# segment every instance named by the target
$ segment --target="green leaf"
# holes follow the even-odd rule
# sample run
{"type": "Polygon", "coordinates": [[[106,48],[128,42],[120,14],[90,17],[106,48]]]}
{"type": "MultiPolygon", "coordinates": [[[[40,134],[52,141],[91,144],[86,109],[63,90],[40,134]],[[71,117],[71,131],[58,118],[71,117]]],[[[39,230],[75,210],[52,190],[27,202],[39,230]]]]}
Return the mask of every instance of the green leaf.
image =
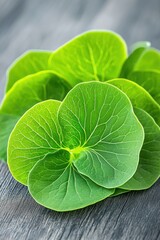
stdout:
{"type": "Polygon", "coordinates": [[[142,190],[146,189],[150,187],[156,182],[160,175],[160,128],[155,122],[151,116],[143,110],[141,109],[134,109],[135,112],[142,125],[144,128],[145,134],[145,138],[143,146],[140,153],[140,159],[138,167],[136,171],[136,172],[131,179],[119,188],[115,189],[115,191],[112,196],[116,196],[127,192],[133,190],[142,190]]]}
{"type": "Polygon", "coordinates": [[[131,178],[136,171],[139,159],[139,153],[142,146],[144,137],[143,128],[134,114],[131,103],[125,94],[110,84],[97,82],[79,84],[71,90],[61,104],[57,112],[58,116],[58,122],[55,113],[54,101],[44,102],[39,104],[27,111],[19,121],[12,133],[9,142],[8,161],[12,174],[16,179],[24,184],[27,184],[27,177],[29,172],[37,161],[44,159],[47,155],[61,149],[68,151],[70,154],[70,163],[79,173],[89,178],[96,183],[107,188],[112,188],[120,186],[131,178]]]}
{"type": "Polygon", "coordinates": [[[160,52],[152,48],[145,42],[138,43],[128,58],[125,41],[118,35],[108,31],[91,31],[80,35],[52,53],[48,52],[30,51],[19,58],[8,70],[8,81],[5,96],[0,109],[0,158],[4,159],[8,158],[9,169],[15,179],[28,187],[30,193],[37,202],[44,206],[57,211],[68,211],[88,206],[110,196],[115,196],[133,190],[142,190],[151,187],[160,176],[160,78],[160,52]],[[117,78],[118,76],[124,77],[127,79],[117,78]],[[8,153],[6,154],[7,144],[8,142],[8,153]]]}
{"type": "Polygon", "coordinates": [[[151,49],[146,50],[142,55],[136,65],[134,69],[135,71],[138,70],[144,71],[147,70],[159,70],[160,68],[160,52],[156,49],[151,48],[151,49]]]}
{"type": "Polygon", "coordinates": [[[121,70],[120,77],[124,78],[128,78],[128,75],[132,72],[133,72],[135,67],[137,63],[137,62],[143,53],[145,52],[146,48],[144,47],[140,47],[136,49],[128,56],[128,57],[125,61],[123,65],[121,70]]]}
{"type": "Polygon", "coordinates": [[[155,120],[159,126],[160,124],[160,106],[151,96],[146,90],[137,84],[129,80],[125,79],[119,79],[121,78],[117,79],[109,80],[108,83],[112,84],[122,90],[130,99],[134,107],[142,109],[149,113],[155,120]]]}
{"type": "Polygon", "coordinates": [[[147,49],[151,47],[151,43],[148,41],[140,41],[135,43],[131,46],[131,50],[133,53],[136,49],[141,48],[147,49]]]}
{"type": "Polygon", "coordinates": [[[7,158],[7,152],[6,152],[8,141],[10,134],[19,118],[19,117],[13,115],[1,114],[0,112],[0,159],[5,161],[7,158]]]}
{"type": "Polygon", "coordinates": [[[88,178],[82,175],[78,172],[74,166],[69,163],[70,159],[70,153],[64,150],[62,150],[52,155],[48,155],[45,159],[38,162],[33,168],[29,174],[28,184],[29,186],[29,190],[32,196],[37,202],[46,207],[58,211],[68,211],[77,209],[82,208],[100,201],[109,196],[114,192],[114,189],[108,189],[101,187],[97,185],[88,178]]]}
{"type": "Polygon", "coordinates": [[[78,36],[54,52],[52,54],[49,60],[49,67],[56,73],[61,76],[65,79],[73,86],[80,82],[96,80],[101,81],[105,81],[112,78],[118,77],[120,71],[123,63],[127,56],[126,44],[122,38],[118,35],[112,32],[106,31],[90,31],[78,36]]]}
{"type": "Polygon", "coordinates": [[[138,84],[147,90],[154,99],[160,104],[160,71],[134,71],[136,72],[132,72],[129,76],[129,80],[130,79],[138,84]]]}
{"type": "Polygon", "coordinates": [[[11,134],[8,149],[8,162],[11,173],[17,180],[24,184],[28,185],[31,194],[37,202],[49,208],[59,211],[66,211],[81,208],[90,205],[107,197],[114,193],[114,187],[118,187],[130,179],[136,171],[139,160],[139,155],[143,142],[144,137],[143,128],[134,114],[131,103],[125,94],[110,84],[97,82],[79,84],[70,91],[62,103],[52,100],[47,101],[37,104],[26,112],[19,121],[11,134]]]}
{"type": "Polygon", "coordinates": [[[29,171],[30,171],[37,161],[44,159],[48,154],[51,154],[61,148],[60,144],[61,142],[61,138],[60,129],[57,122],[57,112],[61,102],[54,100],[49,100],[37,104],[26,112],[22,117],[17,124],[15,128],[12,132],[10,137],[8,150],[8,164],[11,172],[17,181],[21,182],[22,184],[26,185],[29,171]]]}
{"type": "Polygon", "coordinates": [[[0,142],[3,142],[0,149],[0,159],[6,160],[6,145],[8,141],[8,137],[13,129],[15,124],[22,115],[31,107],[37,103],[49,99],[53,99],[62,100],[70,89],[70,87],[64,80],[57,76],[53,73],[49,71],[44,71],[39,73],[25,77],[14,84],[14,86],[9,90],[5,96],[1,106],[0,113],[0,118],[2,119],[0,123],[3,130],[0,135],[0,142]]]}
{"type": "Polygon", "coordinates": [[[115,191],[110,197],[115,197],[123,194],[129,192],[129,190],[122,189],[118,188],[116,188],[115,191]]]}
{"type": "Polygon", "coordinates": [[[135,112],[143,127],[145,132],[145,136],[144,143],[142,149],[140,153],[140,161],[136,172],[131,179],[122,186],[120,187],[121,189],[132,190],[141,190],[146,189],[150,187],[156,182],[160,175],[160,128],[155,122],[151,116],[141,109],[135,109],[135,112]]]}
{"type": "Polygon", "coordinates": [[[64,146],[73,149],[81,147],[85,148],[80,156],[73,162],[79,172],[95,181],[99,185],[109,188],[113,188],[118,186],[133,174],[138,163],[139,155],[139,148],[142,144],[143,132],[142,128],[139,124],[133,113],[132,107],[127,97],[119,90],[105,83],[92,82],[91,84],[87,83],[79,84],[79,86],[70,91],[61,105],[58,113],[59,120],[63,133],[65,133],[63,142],[64,146]],[[128,165],[128,159],[130,159],[130,165],[128,165]]]}
{"type": "Polygon", "coordinates": [[[14,83],[20,79],[25,77],[31,74],[37,73],[37,72],[45,70],[49,70],[48,65],[48,60],[51,54],[51,52],[45,51],[28,51],[21,56],[12,64],[8,70],[7,75],[7,84],[6,91],[8,91],[14,84],[14,83]]]}
{"type": "Polygon", "coordinates": [[[150,71],[159,70],[160,68],[160,52],[156,49],[152,48],[140,47],[136,49],[129,55],[129,56],[124,63],[121,72],[120,77],[124,78],[128,78],[128,77],[132,72],[137,71],[150,71]]]}

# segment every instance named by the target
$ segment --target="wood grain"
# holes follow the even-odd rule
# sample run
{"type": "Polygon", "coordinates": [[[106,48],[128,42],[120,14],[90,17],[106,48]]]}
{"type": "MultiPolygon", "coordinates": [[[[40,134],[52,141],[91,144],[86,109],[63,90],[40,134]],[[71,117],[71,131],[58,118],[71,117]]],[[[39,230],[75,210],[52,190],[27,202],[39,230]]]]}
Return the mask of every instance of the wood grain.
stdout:
{"type": "MultiPolygon", "coordinates": [[[[145,40],[151,41],[155,47],[160,48],[160,33],[159,29],[160,15],[160,0],[109,0],[48,0],[0,0],[0,98],[2,100],[5,83],[5,76],[7,68],[13,60],[25,51],[29,49],[55,49],[62,44],[70,39],[77,34],[92,28],[97,28],[110,29],[119,33],[126,39],[129,46],[136,41],[145,40]]],[[[160,192],[159,181],[150,189],[146,191],[136,192],[129,193],[118,197],[108,199],[84,209],[67,213],[57,213],[44,208],[39,205],[32,199],[28,193],[27,188],[18,183],[11,177],[6,164],[0,162],[0,240],[81,240],[144,240],[155,240],[160,239],[160,192]]]]}

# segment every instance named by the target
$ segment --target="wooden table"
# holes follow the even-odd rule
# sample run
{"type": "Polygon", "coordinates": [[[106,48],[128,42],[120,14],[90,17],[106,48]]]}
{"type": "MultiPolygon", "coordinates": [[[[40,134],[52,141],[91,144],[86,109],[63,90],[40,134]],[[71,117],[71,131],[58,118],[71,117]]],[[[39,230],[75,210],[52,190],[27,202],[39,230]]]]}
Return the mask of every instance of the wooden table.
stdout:
{"type": "MultiPolygon", "coordinates": [[[[5,82],[5,75],[7,68],[13,60],[25,51],[29,49],[49,49],[53,50],[77,34],[90,29],[100,28],[113,30],[121,34],[126,40],[129,45],[136,41],[145,40],[151,41],[154,46],[160,48],[160,0],[154,0],[86,0],[0,0],[0,98],[2,100],[5,82]]],[[[94,205],[81,210],[67,213],[59,213],[46,209],[35,202],[28,193],[27,188],[16,182],[11,176],[6,165],[0,162],[0,240],[62,240],[136,240],[153,240],[160,239],[160,181],[147,191],[133,192],[117,197],[108,199],[94,205]]]]}

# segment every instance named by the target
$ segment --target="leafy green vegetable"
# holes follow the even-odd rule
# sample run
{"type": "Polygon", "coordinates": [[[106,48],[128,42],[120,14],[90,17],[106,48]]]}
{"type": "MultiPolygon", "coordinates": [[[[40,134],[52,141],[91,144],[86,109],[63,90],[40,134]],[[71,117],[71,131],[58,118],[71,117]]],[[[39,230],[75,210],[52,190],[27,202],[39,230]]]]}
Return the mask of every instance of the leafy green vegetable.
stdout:
{"type": "Polygon", "coordinates": [[[83,34],[75,38],[60,48],[53,52],[49,60],[49,67],[60,76],[61,76],[65,79],[73,86],[78,83],[84,81],[90,81],[94,80],[105,81],[112,78],[118,77],[120,71],[123,63],[127,56],[126,44],[120,36],[112,32],[106,31],[91,31],[83,34]]]}
{"type": "Polygon", "coordinates": [[[152,47],[146,42],[136,43],[133,51],[127,58],[127,49],[124,40],[118,35],[109,31],[89,31],[75,38],[54,52],[42,51],[30,51],[21,56],[8,70],[6,93],[0,108],[0,158],[4,160],[8,159],[9,168],[15,179],[28,187],[30,193],[35,200],[42,205],[58,211],[67,211],[81,208],[102,200],[107,197],[116,196],[129,191],[146,189],[153,185],[160,175],[160,61],[160,52],[152,47]],[[8,151],[6,154],[7,144],[8,151]]]}
{"type": "Polygon", "coordinates": [[[68,91],[69,91],[70,87],[64,80],[57,76],[53,73],[49,71],[45,71],[32,75],[30,75],[16,82],[12,88],[6,94],[1,106],[0,111],[0,125],[2,130],[0,132],[0,140],[1,144],[0,151],[0,158],[6,161],[6,152],[8,139],[11,132],[19,118],[31,107],[37,103],[45,100],[54,98],[55,99],[62,100],[68,91]]]}
{"type": "Polygon", "coordinates": [[[147,90],[154,99],[160,104],[160,71],[135,71],[129,75],[129,79],[130,79],[138,84],[147,90]]]}
{"type": "Polygon", "coordinates": [[[28,51],[16,60],[11,66],[8,70],[7,75],[8,80],[6,88],[6,92],[7,91],[14,85],[14,83],[20,79],[25,77],[31,74],[37,73],[37,72],[45,70],[49,70],[48,65],[48,60],[51,54],[51,52],[45,51],[28,51]]]}
{"type": "Polygon", "coordinates": [[[80,208],[93,203],[113,194],[114,190],[107,190],[120,186],[130,179],[136,171],[139,160],[139,155],[143,142],[144,137],[143,128],[134,114],[131,103],[125,94],[117,88],[107,83],[93,82],[79,84],[70,91],[62,103],[52,100],[43,102],[36,105],[25,113],[19,121],[13,131],[10,137],[8,149],[8,162],[11,173],[17,180],[24,184],[28,184],[30,192],[35,199],[43,205],[59,211],[72,210],[76,208],[80,208]],[[84,188],[84,193],[79,191],[84,188]]]}
{"type": "Polygon", "coordinates": [[[117,87],[123,91],[130,99],[132,103],[133,106],[144,110],[150,114],[155,120],[158,124],[159,126],[160,124],[160,106],[151,96],[146,90],[137,84],[133,82],[126,79],[112,79],[114,80],[110,80],[107,82],[117,87]]]}
{"type": "MultiPolygon", "coordinates": [[[[57,58],[57,51],[53,53],[44,51],[29,51],[16,60],[9,69],[7,75],[8,79],[6,91],[10,90],[15,83],[20,80],[23,79],[21,83],[20,88],[16,88],[12,94],[6,96],[3,102],[0,112],[2,125],[6,125],[4,115],[11,115],[7,121],[8,125],[0,135],[0,141],[4,138],[0,151],[0,158],[7,160],[6,159],[6,146],[10,133],[14,126],[12,119],[12,114],[14,119],[18,115],[19,119],[23,113],[37,102],[51,98],[60,100],[64,99],[59,95],[66,96],[67,91],[64,92],[64,85],[67,86],[66,81],[56,81],[56,86],[48,83],[48,87],[45,90],[46,97],[37,96],[37,91],[41,91],[38,94],[43,95],[43,86],[40,87],[44,83],[39,83],[39,88],[33,86],[30,82],[26,83],[33,75],[34,81],[38,78],[37,82],[39,82],[39,75],[35,75],[42,72],[42,77],[44,71],[52,68],[55,73],[58,66],[53,63],[54,58],[57,58]],[[49,57],[51,57],[51,68],[48,63],[49,57]],[[24,93],[25,98],[22,97],[24,93]],[[18,106],[20,101],[20,107],[18,106]],[[2,150],[4,154],[1,154],[2,150]]],[[[75,67],[79,66],[81,69],[74,73],[72,77],[76,82],[78,77],[83,75],[84,81],[93,79],[97,72],[97,78],[100,72],[103,78],[113,73],[117,76],[123,62],[126,57],[126,47],[124,41],[117,35],[111,32],[88,32],[71,41],[71,42],[64,46],[62,51],[64,55],[61,63],[60,64],[60,75],[57,70],[59,76],[64,75],[65,79],[70,82],[70,78],[68,79],[63,71],[65,67],[69,67],[70,62],[67,63],[67,57],[66,52],[72,52],[80,56],[80,59],[76,58],[72,62],[71,66],[75,67]],[[83,68],[85,62],[85,67],[86,71],[82,73],[80,64],[78,65],[75,60],[79,61],[81,59],[82,67],[83,68]],[[101,50],[99,45],[101,40],[104,46],[101,50]],[[111,54],[117,51],[119,55],[111,54]],[[107,49],[105,50],[103,55],[103,48],[107,49]],[[87,46],[86,43],[86,39],[88,39],[87,46]],[[87,71],[91,72],[86,73],[87,71]]],[[[61,54],[62,48],[58,50],[61,54]]],[[[59,79],[63,79],[60,76],[59,79]]],[[[70,90],[70,87],[66,88],[70,90]]],[[[69,62],[70,58],[68,58],[69,62]]]]}

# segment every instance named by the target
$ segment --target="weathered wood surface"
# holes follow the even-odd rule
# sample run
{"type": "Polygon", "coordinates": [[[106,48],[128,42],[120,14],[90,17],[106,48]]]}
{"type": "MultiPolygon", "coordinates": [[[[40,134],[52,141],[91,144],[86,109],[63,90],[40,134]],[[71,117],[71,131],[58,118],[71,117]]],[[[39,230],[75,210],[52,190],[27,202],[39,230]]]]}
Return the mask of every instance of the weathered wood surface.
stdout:
{"type": "MultiPolygon", "coordinates": [[[[114,30],[121,34],[126,39],[128,44],[141,40],[148,40],[152,42],[154,46],[160,48],[160,1],[158,0],[98,0],[4,0],[0,0],[0,98],[2,100],[5,82],[5,75],[7,68],[14,59],[27,50],[36,48],[45,49],[55,49],[62,44],[77,34],[92,28],[101,28],[114,30]]],[[[160,190],[159,181],[149,190],[142,192],[136,192],[105,200],[97,204],[81,210],[68,213],[58,213],[46,209],[35,203],[28,193],[27,188],[13,180],[5,164],[0,163],[0,240],[80,240],[78,239],[87,240],[153,240],[160,239],[160,190]]]]}

